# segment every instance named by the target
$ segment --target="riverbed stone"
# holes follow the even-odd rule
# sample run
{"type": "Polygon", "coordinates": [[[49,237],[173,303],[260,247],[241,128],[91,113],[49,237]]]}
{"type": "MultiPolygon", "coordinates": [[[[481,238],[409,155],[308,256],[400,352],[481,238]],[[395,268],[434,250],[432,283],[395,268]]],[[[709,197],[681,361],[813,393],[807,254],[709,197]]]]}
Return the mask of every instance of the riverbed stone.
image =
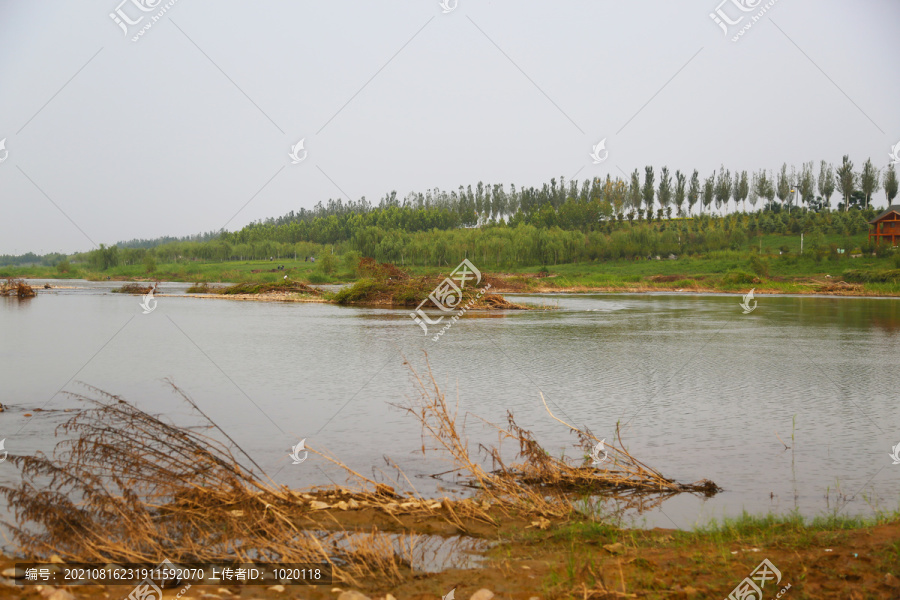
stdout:
{"type": "Polygon", "coordinates": [[[17,568],[10,568],[4,569],[0,575],[7,578],[20,579],[25,577],[25,572],[23,569],[15,567],[17,568]]]}
{"type": "Polygon", "coordinates": [[[353,590],[342,591],[337,600],[372,600],[367,596],[360,592],[353,590]]]}
{"type": "Polygon", "coordinates": [[[330,508],[330,505],[324,502],[318,501],[311,501],[309,505],[311,510],[322,510],[330,508]]]}
{"type": "Polygon", "coordinates": [[[69,592],[63,589],[56,589],[53,593],[47,596],[47,600],[75,600],[75,596],[69,592]]]}
{"type": "Polygon", "coordinates": [[[491,600],[495,595],[490,589],[483,588],[476,591],[470,598],[470,600],[491,600]]]}
{"type": "Polygon", "coordinates": [[[283,585],[279,584],[278,585],[270,586],[268,590],[280,593],[284,592],[286,588],[283,585]]]}
{"type": "Polygon", "coordinates": [[[625,548],[623,544],[619,542],[615,542],[617,543],[603,545],[605,546],[602,547],[612,554],[620,554],[624,553],[625,548]]]}

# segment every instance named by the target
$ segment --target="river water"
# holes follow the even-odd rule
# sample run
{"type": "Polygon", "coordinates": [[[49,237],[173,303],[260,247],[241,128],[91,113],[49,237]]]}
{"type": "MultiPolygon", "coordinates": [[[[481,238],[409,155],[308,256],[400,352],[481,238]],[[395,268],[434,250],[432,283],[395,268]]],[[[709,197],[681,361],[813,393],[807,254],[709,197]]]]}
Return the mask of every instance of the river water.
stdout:
{"type": "MultiPolygon", "coordinates": [[[[612,441],[618,422],[628,451],[669,478],[687,482],[709,478],[725,490],[712,498],[684,494],[668,499],[659,508],[630,515],[632,525],[687,528],[727,514],[799,511],[808,517],[831,512],[866,515],[900,506],[900,465],[891,464],[891,448],[900,443],[900,299],[758,296],[758,309],[743,315],[739,296],[683,294],[510,296],[513,300],[553,306],[555,310],[469,313],[433,343],[403,310],[352,308],[324,304],[239,301],[185,296],[187,284],[161,283],[155,311],[143,315],[139,297],[109,293],[119,282],[49,281],[54,287],[29,300],[0,298],[0,400],[7,410],[0,415],[0,435],[11,454],[50,452],[57,441],[53,429],[84,404],[63,393],[97,387],[180,423],[192,422],[190,412],[163,381],[168,377],[193,399],[280,484],[296,487],[348,482],[343,472],[315,454],[296,466],[287,454],[298,441],[329,453],[370,478],[396,480],[395,462],[419,491],[436,495],[460,491],[444,479],[426,477],[453,468],[439,453],[423,454],[419,424],[393,405],[417,397],[409,366],[424,371],[426,351],[434,377],[466,418],[469,447],[495,442],[497,435],[478,418],[505,425],[507,410],[553,454],[579,455],[573,435],[548,415],[541,402],[541,390],[556,416],[612,441]]],[[[18,472],[8,461],[0,464],[0,483],[16,483],[18,472]]]]}

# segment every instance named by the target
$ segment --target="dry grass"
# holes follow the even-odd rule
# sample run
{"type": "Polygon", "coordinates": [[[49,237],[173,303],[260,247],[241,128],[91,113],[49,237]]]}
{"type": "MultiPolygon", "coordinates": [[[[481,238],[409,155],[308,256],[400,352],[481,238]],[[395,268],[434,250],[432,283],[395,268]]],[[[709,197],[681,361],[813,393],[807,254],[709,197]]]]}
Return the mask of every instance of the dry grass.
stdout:
{"type": "Polygon", "coordinates": [[[28,298],[36,296],[36,293],[31,286],[27,284],[21,279],[7,278],[5,282],[0,282],[0,296],[15,296],[19,298],[28,298]]]}
{"type": "MultiPolygon", "coordinates": [[[[605,445],[611,460],[607,468],[595,468],[589,461],[591,449],[600,441],[589,432],[577,429],[549,414],[574,432],[586,457],[579,462],[569,458],[555,458],[542,448],[531,432],[517,425],[511,412],[507,412],[507,427],[490,424],[498,431],[500,443],[494,446],[479,445],[479,450],[487,455],[492,463],[492,470],[488,471],[470,453],[463,428],[459,421],[458,406],[451,407],[436,382],[429,364],[426,377],[421,376],[410,366],[420,396],[408,404],[400,406],[420,422],[425,433],[436,442],[438,447],[448,453],[456,468],[451,471],[461,474],[466,484],[477,489],[483,497],[498,507],[534,516],[565,517],[574,514],[573,497],[577,495],[614,495],[627,501],[634,506],[646,506],[647,501],[657,504],[667,497],[682,492],[692,492],[710,495],[720,490],[715,484],[707,480],[690,484],[682,484],[666,478],[634,457],[624,448],[618,431],[618,445],[605,445]],[[512,440],[518,447],[515,462],[507,463],[500,449],[503,440],[512,440]]],[[[426,450],[423,440],[422,452],[426,450]]]]}
{"type": "Polygon", "coordinates": [[[127,283],[116,289],[111,290],[114,293],[119,293],[141,295],[147,294],[151,291],[155,291],[158,289],[159,281],[154,285],[143,285],[139,283],[127,283]]]}
{"type": "Polygon", "coordinates": [[[222,286],[212,285],[207,282],[196,282],[186,289],[186,293],[190,294],[194,293],[199,294],[218,294],[225,290],[227,286],[222,286]]]}
{"type": "MultiPolygon", "coordinates": [[[[54,553],[71,562],[144,562],[231,563],[235,562],[330,563],[336,581],[360,587],[364,582],[394,583],[412,576],[411,564],[428,539],[409,533],[397,516],[404,513],[439,519],[464,532],[473,520],[496,526],[498,517],[537,518],[542,529],[547,517],[557,519],[580,518],[574,497],[614,495],[636,503],[656,502],[683,491],[713,493],[718,489],[710,482],[685,485],[666,479],[619,447],[607,446],[613,460],[604,469],[549,455],[528,431],[518,426],[509,413],[506,427],[495,426],[500,441],[493,447],[479,445],[484,461],[471,457],[456,407],[451,408],[429,369],[425,378],[412,371],[420,396],[404,408],[450,457],[464,484],[477,489],[476,498],[454,501],[404,497],[389,486],[365,477],[327,454],[306,448],[343,469],[360,488],[357,492],[340,487],[303,494],[275,484],[255,462],[178,387],[170,385],[202,421],[202,428],[180,427],[93,387],[88,394],[71,394],[91,406],[60,425],[56,432],[65,436],[51,455],[8,456],[23,474],[18,486],[0,486],[17,524],[7,524],[23,556],[45,559],[54,553]],[[365,529],[347,531],[335,514],[324,509],[348,510],[357,507],[381,510],[405,533],[385,534],[366,521],[365,529]],[[509,438],[519,447],[515,462],[505,462],[499,445],[509,438]],[[324,520],[333,520],[334,527],[323,526],[324,520]],[[481,462],[493,464],[490,471],[481,462]]],[[[597,441],[589,432],[571,428],[587,451],[597,441]]]]}
{"type": "Polygon", "coordinates": [[[122,399],[91,387],[92,396],[73,395],[93,405],[61,425],[57,432],[71,435],[58,444],[52,456],[9,456],[23,473],[18,487],[0,486],[18,525],[7,524],[23,555],[45,558],[54,553],[71,562],[158,562],[165,558],[178,562],[230,562],[331,563],[335,580],[354,584],[375,577],[383,581],[398,581],[408,569],[415,536],[404,536],[398,549],[395,538],[373,531],[364,536],[340,532],[305,531],[295,523],[310,509],[295,493],[271,483],[258,465],[212,422],[186,394],[172,387],[225,441],[173,425],[140,410],[122,399]]]}

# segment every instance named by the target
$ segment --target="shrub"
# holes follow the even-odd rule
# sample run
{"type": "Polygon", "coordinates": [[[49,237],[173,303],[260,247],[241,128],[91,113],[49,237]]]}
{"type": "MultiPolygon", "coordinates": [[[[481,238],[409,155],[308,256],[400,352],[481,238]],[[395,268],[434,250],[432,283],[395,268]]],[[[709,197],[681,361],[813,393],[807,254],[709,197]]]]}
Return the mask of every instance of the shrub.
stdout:
{"type": "Polygon", "coordinates": [[[896,283],[900,282],[900,269],[876,271],[868,270],[860,270],[858,269],[845,271],[842,276],[845,281],[860,283],[896,283]]]}
{"type": "Polygon", "coordinates": [[[148,253],[143,259],[143,263],[146,273],[150,274],[157,270],[157,266],[156,261],[152,255],[148,253]]]}
{"type": "Polygon", "coordinates": [[[330,283],[333,279],[324,273],[318,272],[313,272],[308,275],[307,279],[310,284],[323,284],[330,283]]]}
{"type": "Polygon", "coordinates": [[[348,304],[364,300],[376,294],[385,290],[386,286],[378,281],[371,279],[365,278],[359,280],[352,285],[344,288],[337,292],[334,297],[334,301],[339,304],[348,304]]]}
{"type": "Polygon", "coordinates": [[[333,254],[327,249],[320,253],[318,260],[319,262],[319,270],[326,275],[330,275],[334,272],[336,264],[336,260],[333,254]]]}
{"type": "Polygon", "coordinates": [[[875,245],[874,251],[877,257],[882,258],[886,257],[892,254],[893,250],[892,246],[888,243],[882,243],[875,245]]]}
{"type": "Polygon", "coordinates": [[[752,274],[740,271],[733,271],[726,274],[722,279],[722,283],[736,285],[744,284],[759,283],[760,279],[752,274]]]}
{"type": "Polygon", "coordinates": [[[64,259],[57,264],[56,267],[57,272],[61,274],[66,274],[71,272],[71,264],[68,260],[64,259]]]}
{"type": "Polygon", "coordinates": [[[751,271],[760,277],[769,277],[769,266],[768,262],[757,255],[752,255],[749,262],[751,271]]]}
{"type": "Polygon", "coordinates": [[[359,252],[355,251],[349,251],[344,253],[342,257],[342,262],[343,268],[357,275],[357,267],[359,263],[361,256],[359,252]]]}

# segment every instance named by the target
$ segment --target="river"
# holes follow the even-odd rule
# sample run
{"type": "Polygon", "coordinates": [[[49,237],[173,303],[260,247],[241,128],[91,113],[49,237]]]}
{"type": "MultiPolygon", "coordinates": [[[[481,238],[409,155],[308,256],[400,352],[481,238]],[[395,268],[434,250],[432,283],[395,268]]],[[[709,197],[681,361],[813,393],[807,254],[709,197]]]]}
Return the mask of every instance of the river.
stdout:
{"type": "MultiPolygon", "coordinates": [[[[739,296],[674,293],[509,296],[512,300],[554,306],[554,310],[468,313],[434,343],[409,317],[409,311],[342,307],[328,304],[261,302],[185,297],[186,283],[161,283],[155,311],[143,315],[139,297],[109,293],[119,282],[58,281],[31,300],[0,298],[0,378],[6,411],[0,415],[0,437],[13,455],[53,450],[55,428],[85,404],[63,393],[97,387],[180,423],[193,422],[188,409],[163,381],[168,377],[195,400],[277,483],[295,487],[348,482],[343,472],[315,454],[296,466],[287,453],[301,439],[318,450],[326,450],[367,477],[396,479],[395,462],[418,490],[430,495],[461,491],[447,481],[426,476],[452,468],[437,452],[423,456],[419,424],[392,405],[417,396],[407,361],[422,373],[426,354],[436,379],[466,418],[469,445],[494,442],[497,436],[475,416],[505,425],[507,410],[552,453],[578,456],[574,436],[547,414],[540,400],[542,390],[556,416],[612,441],[619,422],[628,451],[669,478],[687,482],[709,478],[725,490],[710,499],[682,493],[656,509],[630,515],[632,525],[687,528],[727,514],[799,511],[808,517],[829,513],[870,515],[874,509],[897,510],[900,496],[900,469],[888,455],[899,442],[900,299],[757,295],[757,310],[744,315],[739,296]]],[[[0,483],[16,483],[18,473],[8,460],[0,465],[0,483]]]]}

